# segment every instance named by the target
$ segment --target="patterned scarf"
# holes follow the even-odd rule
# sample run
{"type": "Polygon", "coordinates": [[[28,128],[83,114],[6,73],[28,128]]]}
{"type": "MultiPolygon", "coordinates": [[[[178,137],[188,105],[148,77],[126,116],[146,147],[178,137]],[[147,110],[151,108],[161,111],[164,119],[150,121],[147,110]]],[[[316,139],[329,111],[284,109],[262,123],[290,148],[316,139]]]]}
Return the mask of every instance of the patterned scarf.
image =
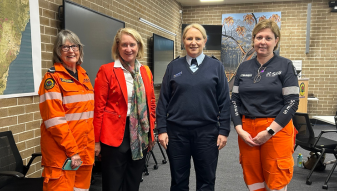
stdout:
{"type": "Polygon", "coordinates": [[[144,84],[140,72],[139,67],[139,63],[136,59],[134,69],[136,70],[130,72],[134,80],[134,87],[132,92],[131,109],[129,118],[130,122],[129,129],[130,127],[130,144],[132,156],[132,160],[138,160],[143,158],[143,152],[148,146],[149,142],[148,138],[149,126],[148,114],[147,107],[145,89],[144,84]]]}

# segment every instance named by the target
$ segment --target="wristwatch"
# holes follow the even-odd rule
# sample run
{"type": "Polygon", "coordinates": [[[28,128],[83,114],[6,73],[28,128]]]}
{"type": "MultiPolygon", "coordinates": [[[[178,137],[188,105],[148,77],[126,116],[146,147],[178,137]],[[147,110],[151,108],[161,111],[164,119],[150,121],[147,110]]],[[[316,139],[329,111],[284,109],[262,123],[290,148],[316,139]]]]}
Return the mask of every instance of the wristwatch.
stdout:
{"type": "Polygon", "coordinates": [[[274,130],[269,127],[266,128],[268,129],[266,129],[269,134],[273,136],[276,134],[274,130]]]}

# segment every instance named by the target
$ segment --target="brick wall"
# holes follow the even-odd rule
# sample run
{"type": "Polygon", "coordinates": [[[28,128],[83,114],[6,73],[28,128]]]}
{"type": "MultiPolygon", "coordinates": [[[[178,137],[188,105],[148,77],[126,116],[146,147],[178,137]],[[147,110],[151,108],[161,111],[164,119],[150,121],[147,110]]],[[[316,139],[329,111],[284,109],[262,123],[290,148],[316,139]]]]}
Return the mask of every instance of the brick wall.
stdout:
{"type": "MultiPolygon", "coordinates": [[[[309,103],[308,112],[312,115],[333,115],[337,108],[336,101],[337,82],[336,57],[337,39],[336,35],[337,23],[334,19],[337,13],[331,13],[328,7],[328,0],[316,0],[279,3],[268,3],[233,5],[194,7],[182,7],[174,0],[74,0],[74,2],[125,22],[127,27],[132,27],[139,31],[146,45],[146,56],[140,60],[142,64],[151,65],[151,58],[150,37],[155,33],[175,41],[175,56],[186,54],[180,48],[181,23],[179,10],[183,8],[183,23],[197,22],[203,24],[221,25],[221,15],[227,13],[263,12],[282,11],[282,26],[281,55],[294,60],[303,60],[303,74],[310,79],[309,84],[309,93],[319,98],[319,102],[309,103]],[[305,39],[307,2],[312,4],[311,41],[309,54],[305,54],[305,39]],[[176,37],[160,31],[139,21],[139,16],[178,35],[176,37]]],[[[13,130],[14,137],[25,165],[30,158],[31,153],[40,151],[40,129],[41,119],[38,107],[39,100],[38,96],[0,99],[0,131],[13,130]]],[[[57,19],[57,7],[62,4],[62,0],[39,0],[39,5],[41,37],[42,73],[44,74],[52,65],[52,50],[55,37],[61,24],[57,19]]],[[[42,171],[40,160],[35,160],[28,174],[32,177],[40,176],[42,171]]],[[[220,51],[205,51],[206,54],[220,57],[220,51]]],[[[156,88],[156,98],[160,89],[156,88]]]]}
{"type": "MultiPolygon", "coordinates": [[[[146,56],[140,60],[142,64],[151,65],[151,44],[150,37],[155,33],[178,42],[175,47],[180,47],[180,41],[175,40],[180,36],[181,13],[178,12],[183,8],[174,0],[74,0],[74,2],[89,8],[93,10],[115,18],[125,22],[126,26],[136,29],[141,35],[146,45],[146,56]],[[139,21],[139,16],[159,26],[177,34],[177,37],[171,35],[160,31],[139,21]]],[[[38,96],[26,97],[4,99],[0,99],[0,131],[5,131],[12,130],[16,143],[23,159],[24,164],[27,164],[32,153],[36,152],[40,152],[40,129],[41,119],[38,105],[40,100],[38,96]]],[[[39,0],[39,4],[41,39],[42,75],[53,65],[52,60],[52,55],[53,43],[60,28],[61,24],[57,19],[58,17],[57,13],[59,5],[63,4],[63,0],[39,0]]],[[[40,159],[35,159],[30,171],[28,173],[29,177],[36,177],[41,176],[42,169],[40,159]]],[[[176,48],[176,56],[180,53],[180,49],[176,48]]],[[[158,95],[158,87],[156,93],[158,95]]]]}
{"type": "MultiPolygon", "coordinates": [[[[269,3],[243,4],[194,7],[183,7],[183,24],[189,24],[195,22],[207,25],[222,25],[221,18],[222,14],[237,13],[266,12],[275,12],[281,11],[281,39],[280,43],[281,47],[280,55],[293,60],[302,60],[302,72],[305,78],[309,78],[309,95],[313,95],[319,99],[319,101],[309,101],[308,106],[308,112],[310,116],[319,115],[335,115],[337,108],[337,24],[336,20],[337,16],[337,12],[332,12],[328,5],[329,0],[302,0],[298,1],[269,3]],[[309,54],[305,54],[306,36],[307,4],[312,2],[311,17],[310,48],[309,54]]],[[[220,58],[220,51],[207,51],[206,49],[205,54],[210,55],[212,54],[220,58]]]]}

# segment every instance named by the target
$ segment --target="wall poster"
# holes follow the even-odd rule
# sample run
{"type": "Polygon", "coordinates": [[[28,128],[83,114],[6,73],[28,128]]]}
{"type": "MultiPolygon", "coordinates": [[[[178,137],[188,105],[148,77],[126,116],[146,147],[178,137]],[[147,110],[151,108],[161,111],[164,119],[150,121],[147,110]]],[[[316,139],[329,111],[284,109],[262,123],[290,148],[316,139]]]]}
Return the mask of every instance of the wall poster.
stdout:
{"type": "MultiPolygon", "coordinates": [[[[251,40],[252,36],[252,31],[254,27],[259,21],[267,19],[271,19],[277,23],[280,28],[281,24],[281,12],[262,12],[258,13],[244,13],[222,14],[222,27],[221,50],[221,62],[224,64],[228,81],[231,81],[238,67],[243,61],[248,60],[256,56],[255,50],[253,49],[251,40]]],[[[276,51],[277,55],[279,52],[279,47],[276,51]]]]}
{"type": "Polygon", "coordinates": [[[0,7],[0,85],[0,99],[5,98],[26,96],[37,95],[41,78],[41,45],[40,32],[39,9],[39,5],[37,0],[1,0],[0,7]]]}

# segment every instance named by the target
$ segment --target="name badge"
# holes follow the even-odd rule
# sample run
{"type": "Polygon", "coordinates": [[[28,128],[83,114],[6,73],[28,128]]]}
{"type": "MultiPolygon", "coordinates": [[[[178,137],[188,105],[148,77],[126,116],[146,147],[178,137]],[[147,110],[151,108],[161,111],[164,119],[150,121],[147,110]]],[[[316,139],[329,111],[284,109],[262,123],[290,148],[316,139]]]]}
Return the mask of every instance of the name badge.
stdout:
{"type": "Polygon", "coordinates": [[[68,79],[60,78],[62,82],[71,83],[75,82],[71,79],[68,79]]]}
{"type": "Polygon", "coordinates": [[[252,74],[241,74],[240,77],[252,77],[252,74]]]}

